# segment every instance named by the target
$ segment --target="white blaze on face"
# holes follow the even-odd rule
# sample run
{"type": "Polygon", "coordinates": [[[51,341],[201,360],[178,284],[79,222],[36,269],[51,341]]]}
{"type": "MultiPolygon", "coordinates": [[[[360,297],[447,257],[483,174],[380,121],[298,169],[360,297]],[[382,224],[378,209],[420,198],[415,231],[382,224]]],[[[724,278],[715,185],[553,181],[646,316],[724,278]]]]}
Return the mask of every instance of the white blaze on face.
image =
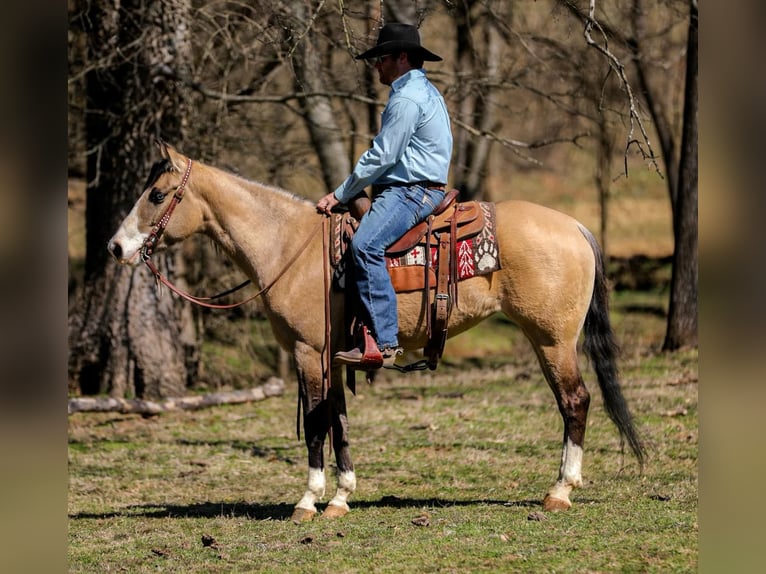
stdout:
{"type": "Polygon", "coordinates": [[[119,246],[119,252],[118,261],[122,264],[131,264],[136,265],[140,262],[137,256],[149,234],[140,232],[138,227],[137,204],[124,220],[115,234],[109,241],[108,246],[110,253],[115,254],[115,249],[119,246]]]}

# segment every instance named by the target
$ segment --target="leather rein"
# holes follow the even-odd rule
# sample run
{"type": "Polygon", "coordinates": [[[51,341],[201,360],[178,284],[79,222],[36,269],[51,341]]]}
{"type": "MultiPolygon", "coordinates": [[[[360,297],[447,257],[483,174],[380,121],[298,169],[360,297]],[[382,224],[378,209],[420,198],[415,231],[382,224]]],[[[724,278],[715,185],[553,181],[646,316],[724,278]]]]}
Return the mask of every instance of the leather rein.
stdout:
{"type": "Polygon", "coordinates": [[[217,304],[208,302],[236,291],[244,287],[252,281],[248,280],[235,287],[210,297],[198,297],[182,291],[161,274],[150,258],[166,228],[173,212],[182,199],[190,175],[193,162],[190,158],[181,182],[177,188],[167,208],[142,245],[140,256],[153,275],[157,284],[165,285],[172,291],[183,298],[202,307],[218,309],[232,309],[245,304],[268,292],[275,283],[281,278],[307,247],[317,231],[326,225],[326,218],[322,217],[318,225],[309,235],[301,246],[287,262],[284,267],[268,284],[255,294],[240,302],[229,304],[217,304]]]}

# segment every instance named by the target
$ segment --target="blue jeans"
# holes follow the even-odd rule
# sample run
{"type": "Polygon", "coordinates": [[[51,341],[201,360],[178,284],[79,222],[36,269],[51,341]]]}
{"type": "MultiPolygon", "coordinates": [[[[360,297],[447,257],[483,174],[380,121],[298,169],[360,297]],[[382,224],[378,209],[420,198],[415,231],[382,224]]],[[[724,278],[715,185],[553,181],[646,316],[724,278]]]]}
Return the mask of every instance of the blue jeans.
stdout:
{"type": "Polygon", "coordinates": [[[430,215],[443,198],[443,191],[436,189],[430,189],[419,186],[392,186],[385,189],[373,199],[370,209],[361,219],[351,242],[351,250],[355,265],[355,278],[361,302],[372,324],[367,323],[380,349],[398,346],[398,331],[397,298],[386,267],[385,250],[408,230],[430,215]]]}

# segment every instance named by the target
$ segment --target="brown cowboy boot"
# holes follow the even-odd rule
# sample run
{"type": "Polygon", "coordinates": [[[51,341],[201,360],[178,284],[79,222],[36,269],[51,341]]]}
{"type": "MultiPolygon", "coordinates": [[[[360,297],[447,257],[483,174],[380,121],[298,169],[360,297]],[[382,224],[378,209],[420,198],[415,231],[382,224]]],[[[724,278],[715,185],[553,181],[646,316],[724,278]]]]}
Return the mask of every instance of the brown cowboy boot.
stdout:
{"type": "Polygon", "coordinates": [[[346,365],[351,366],[360,370],[373,370],[385,367],[391,367],[395,364],[396,357],[403,353],[403,349],[399,347],[394,348],[386,347],[382,352],[378,350],[376,345],[374,352],[369,352],[369,348],[364,351],[358,347],[348,351],[335,353],[333,360],[333,364],[346,365]]]}
{"type": "Polygon", "coordinates": [[[361,346],[353,348],[349,351],[335,353],[333,360],[333,364],[347,365],[362,370],[374,370],[383,367],[389,367],[393,366],[397,356],[402,354],[403,350],[398,347],[394,348],[386,347],[381,353],[374,339],[369,333],[366,327],[362,326],[363,344],[363,350],[361,346]]]}

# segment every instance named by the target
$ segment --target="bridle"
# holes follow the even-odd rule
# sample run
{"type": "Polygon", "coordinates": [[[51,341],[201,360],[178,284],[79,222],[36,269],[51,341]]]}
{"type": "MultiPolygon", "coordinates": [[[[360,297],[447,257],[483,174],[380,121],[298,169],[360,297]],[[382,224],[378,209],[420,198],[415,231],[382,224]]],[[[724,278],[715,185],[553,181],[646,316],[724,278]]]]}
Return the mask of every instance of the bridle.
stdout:
{"type": "Polygon", "coordinates": [[[182,179],[175,191],[167,208],[142,245],[140,252],[140,256],[153,275],[157,284],[165,285],[172,291],[188,301],[207,308],[224,309],[229,309],[241,306],[268,292],[271,288],[284,274],[307,247],[317,231],[326,226],[326,218],[322,217],[318,225],[309,235],[297,251],[287,262],[284,268],[263,288],[258,292],[242,301],[230,304],[216,304],[207,302],[235,292],[252,282],[248,280],[235,287],[210,297],[198,297],[185,292],[171,283],[167,278],[163,277],[150,258],[154,251],[167,226],[173,211],[183,198],[186,186],[188,182],[192,166],[192,160],[188,158],[188,163],[182,179]]]}
{"type": "Polygon", "coordinates": [[[185,188],[191,172],[192,164],[192,160],[188,158],[188,163],[182,179],[165,211],[144,242],[140,253],[143,260],[148,263],[151,256],[159,240],[163,234],[166,228],[173,211],[183,198],[185,188]]]}
{"type": "MultiPolygon", "coordinates": [[[[232,309],[245,304],[268,292],[274,284],[278,281],[305,250],[317,232],[321,230],[323,239],[323,257],[325,340],[321,354],[322,372],[322,396],[325,401],[329,394],[331,375],[331,360],[330,289],[330,281],[328,217],[322,216],[318,224],[306,238],[301,246],[286,263],[282,270],[264,287],[260,291],[240,302],[229,304],[216,304],[207,302],[233,292],[249,284],[249,279],[236,287],[210,297],[197,297],[183,291],[162,276],[151,260],[151,256],[166,228],[173,212],[182,199],[191,172],[192,160],[188,158],[188,163],[182,179],[165,211],[144,242],[140,250],[140,256],[153,275],[157,285],[165,285],[172,291],[186,300],[203,307],[217,309],[232,309]]],[[[298,418],[300,414],[302,391],[298,392],[298,418]]],[[[330,428],[330,449],[332,444],[332,428],[330,428]]],[[[300,437],[300,424],[297,422],[298,433],[300,437]]],[[[328,409],[331,402],[327,401],[328,409]]]]}
{"type": "MultiPolygon", "coordinates": [[[[306,249],[317,232],[322,231],[323,240],[325,335],[325,340],[322,352],[323,368],[323,399],[327,398],[330,386],[331,355],[330,340],[330,307],[329,294],[330,290],[328,234],[328,217],[322,216],[318,224],[309,234],[299,248],[287,262],[281,271],[264,287],[260,291],[240,302],[229,304],[216,304],[207,302],[233,292],[249,284],[250,279],[235,287],[211,297],[197,297],[183,291],[162,276],[151,260],[151,256],[166,228],[173,212],[183,198],[185,189],[188,182],[192,166],[192,160],[188,158],[188,163],[182,179],[165,211],[144,242],[140,251],[140,256],[153,275],[158,286],[162,284],[181,297],[202,307],[218,309],[232,309],[245,304],[268,292],[275,283],[279,280],[306,249]]],[[[300,408],[300,392],[299,394],[299,410],[300,408]]]]}

